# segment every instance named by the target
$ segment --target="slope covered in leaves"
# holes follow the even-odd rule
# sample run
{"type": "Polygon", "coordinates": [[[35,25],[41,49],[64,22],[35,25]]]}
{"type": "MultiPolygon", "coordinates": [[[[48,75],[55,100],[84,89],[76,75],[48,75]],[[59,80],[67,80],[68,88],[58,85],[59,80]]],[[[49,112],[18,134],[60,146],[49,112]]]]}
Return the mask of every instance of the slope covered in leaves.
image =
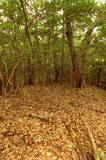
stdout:
{"type": "Polygon", "coordinates": [[[21,90],[19,96],[5,98],[1,97],[0,100],[0,160],[71,160],[75,160],[79,159],[78,151],[91,159],[92,159],[92,152],[91,145],[89,141],[85,127],[80,117],[81,116],[88,126],[92,134],[97,148],[103,150],[106,155],[106,91],[96,88],[76,89],[72,89],[68,86],[52,86],[44,87],[38,86],[36,87],[26,87],[21,90]],[[79,146],[79,150],[76,149],[75,143],[79,146]]]}

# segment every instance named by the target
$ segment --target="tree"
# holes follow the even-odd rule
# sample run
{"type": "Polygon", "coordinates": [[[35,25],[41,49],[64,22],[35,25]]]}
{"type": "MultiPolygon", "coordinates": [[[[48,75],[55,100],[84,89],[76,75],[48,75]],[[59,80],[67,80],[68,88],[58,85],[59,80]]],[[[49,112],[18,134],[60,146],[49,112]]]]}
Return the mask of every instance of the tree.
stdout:
{"type": "Polygon", "coordinates": [[[70,54],[72,62],[72,74],[73,72],[72,79],[72,86],[75,87],[81,87],[85,86],[86,80],[86,66],[87,54],[89,47],[90,44],[92,39],[91,38],[92,33],[94,29],[94,28],[98,26],[101,20],[99,19],[101,19],[98,15],[97,16],[93,10],[95,9],[95,3],[94,3],[91,1],[77,1],[77,2],[66,0],[68,1],[63,1],[64,3],[64,12],[66,23],[66,33],[69,49],[70,54]],[[84,27],[82,28],[85,32],[83,36],[82,45],[79,47],[81,48],[80,51],[81,59],[79,59],[77,50],[74,43],[74,34],[76,25],[79,23],[79,20],[83,22],[83,23],[87,21],[84,20],[90,20],[89,27],[82,26],[84,27]],[[71,10],[75,10],[74,9],[79,12],[77,14],[71,11],[71,10]],[[81,17],[83,16],[81,15],[86,16],[86,19],[81,17]],[[79,4],[80,6],[80,10],[78,10],[79,8],[79,4]],[[92,18],[93,20],[93,21],[91,20],[92,18]],[[85,9],[88,8],[87,10],[85,9]]]}
{"type": "MultiPolygon", "coordinates": [[[[54,82],[63,84],[66,82],[70,82],[72,87],[83,87],[86,85],[86,81],[90,83],[92,81],[88,78],[94,79],[94,73],[98,72],[99,69],[95,65],[99,66],[96,61],[96,60],[100,55],[100,59],[106,59],[105,54],[103,58],[102,53],[105,53],[105,34],[106,12],[106,8],[105,4],[98,5],[97,3],[92,0],[48,0],[28,1],[20,0],[12,1],[1,0],[0,5],[1,10],[0,11],[0,55],[1,59],[0,64],[0,75],[1,85],[0,90],[4,90],[8,83],[7,91],[13,91],[25,85],[34,85],[38,83],[42,83],[45,84],[50,82],[54,82]],[[21,59],[17,66],[16,65],[20,57],[21,59]],[[15,71],[14,69],[15,65],[16,66],[15,71]],[[101,45],[104,47],[99,47],[101,45]]],[[[106,72],[102,71],[100,75],[104,76],[106,72]]],[[[100,81],[101,81],[105,78],[99,78],[100,81]]],[[[101,82],[98,81],[99,85],[101,82]]]]}

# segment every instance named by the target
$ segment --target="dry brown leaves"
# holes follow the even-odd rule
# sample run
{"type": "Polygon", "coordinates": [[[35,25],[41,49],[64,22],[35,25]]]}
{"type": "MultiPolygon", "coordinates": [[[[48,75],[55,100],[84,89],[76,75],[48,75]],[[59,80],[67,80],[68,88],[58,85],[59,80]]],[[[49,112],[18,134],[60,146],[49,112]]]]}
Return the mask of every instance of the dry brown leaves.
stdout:
{"type": "Polygon", "coordinates": [[[35,87],[26,87],[21,90],[19,95],[15,97],[5,98],[0,97],[0,160],[77,160],[79,159],[76,148],[72,138],[72,131],[75,131],[73,136],[77,136],[77,140],[81,147],[87,157],[92,157],[92,154],[90,145],[85,128],[78,114],[78,110],[80,110],[81,115],[87,123],[94,138],[97,148],[103,150],[106,155],[106,91],[101,90],[96,88],[76,89],[72,89],[68,86],[50,86],[46,87],[42,86],[37,86],[35,87]],[[67,125],[70,130],[68,133],[65,124],[67,125]],[[47,117],[47,120],[45,119],[42,118],[47,117]]]}

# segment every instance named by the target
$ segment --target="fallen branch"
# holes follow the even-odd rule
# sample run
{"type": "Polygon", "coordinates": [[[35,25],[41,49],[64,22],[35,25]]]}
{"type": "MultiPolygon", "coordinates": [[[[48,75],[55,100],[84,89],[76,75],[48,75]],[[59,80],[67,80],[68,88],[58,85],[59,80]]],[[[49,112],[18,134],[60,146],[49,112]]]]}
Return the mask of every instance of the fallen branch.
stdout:
{"type": "Polygon", "coordinates": [[[69,135],[70,136],[75,148],[75,150],[77,154],[79,160],[87,160],[87,158],[84,152],[84,150],[80,143],[79,144],[78,138],[73,129],[68,126],[64,120],[63,122],[65,126],[67,131],[68,131],[69,135]]]}
{"type": "Polygon", "coordinates": [[[54,117],[55,119],[54,114],[46,115],[48,116],[43,116],[35,114],[29,114],[28,116],[32,118],[37,118],[44,121],[50,122],[50,118],[54,119],[54,117]]]}
{"type": "Polygon", "coordinates": [[[80,113],[80,110],[79,112],[79,116],[84,125],[88,136],[92,147],[93,155],[95,160],[100,160],[97,154],[97,149],[96,145],[94,141],[94,139],[90,130],[87,124],[82,117],[80,113]]]}

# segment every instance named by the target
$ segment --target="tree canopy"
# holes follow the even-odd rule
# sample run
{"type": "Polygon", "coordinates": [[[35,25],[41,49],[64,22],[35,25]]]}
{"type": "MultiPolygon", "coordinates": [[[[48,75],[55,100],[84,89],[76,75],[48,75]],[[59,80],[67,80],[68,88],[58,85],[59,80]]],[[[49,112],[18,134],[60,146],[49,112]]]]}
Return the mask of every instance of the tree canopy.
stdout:
{"type": "Polygon", "coordinates": [[[27,0],[1,0],[0,3],[0,87],[1,93],[5,93],[10,90],[12,91],[15,89],[25,85],[34,85],[40,83],[44,84],[53,82],[62,84],[69,82],[72,87],[85,87],[87,83],[99,86],[104,87],[106,86],[106,31],[106,3],[99,3],[95,0],[27,0]]]}

